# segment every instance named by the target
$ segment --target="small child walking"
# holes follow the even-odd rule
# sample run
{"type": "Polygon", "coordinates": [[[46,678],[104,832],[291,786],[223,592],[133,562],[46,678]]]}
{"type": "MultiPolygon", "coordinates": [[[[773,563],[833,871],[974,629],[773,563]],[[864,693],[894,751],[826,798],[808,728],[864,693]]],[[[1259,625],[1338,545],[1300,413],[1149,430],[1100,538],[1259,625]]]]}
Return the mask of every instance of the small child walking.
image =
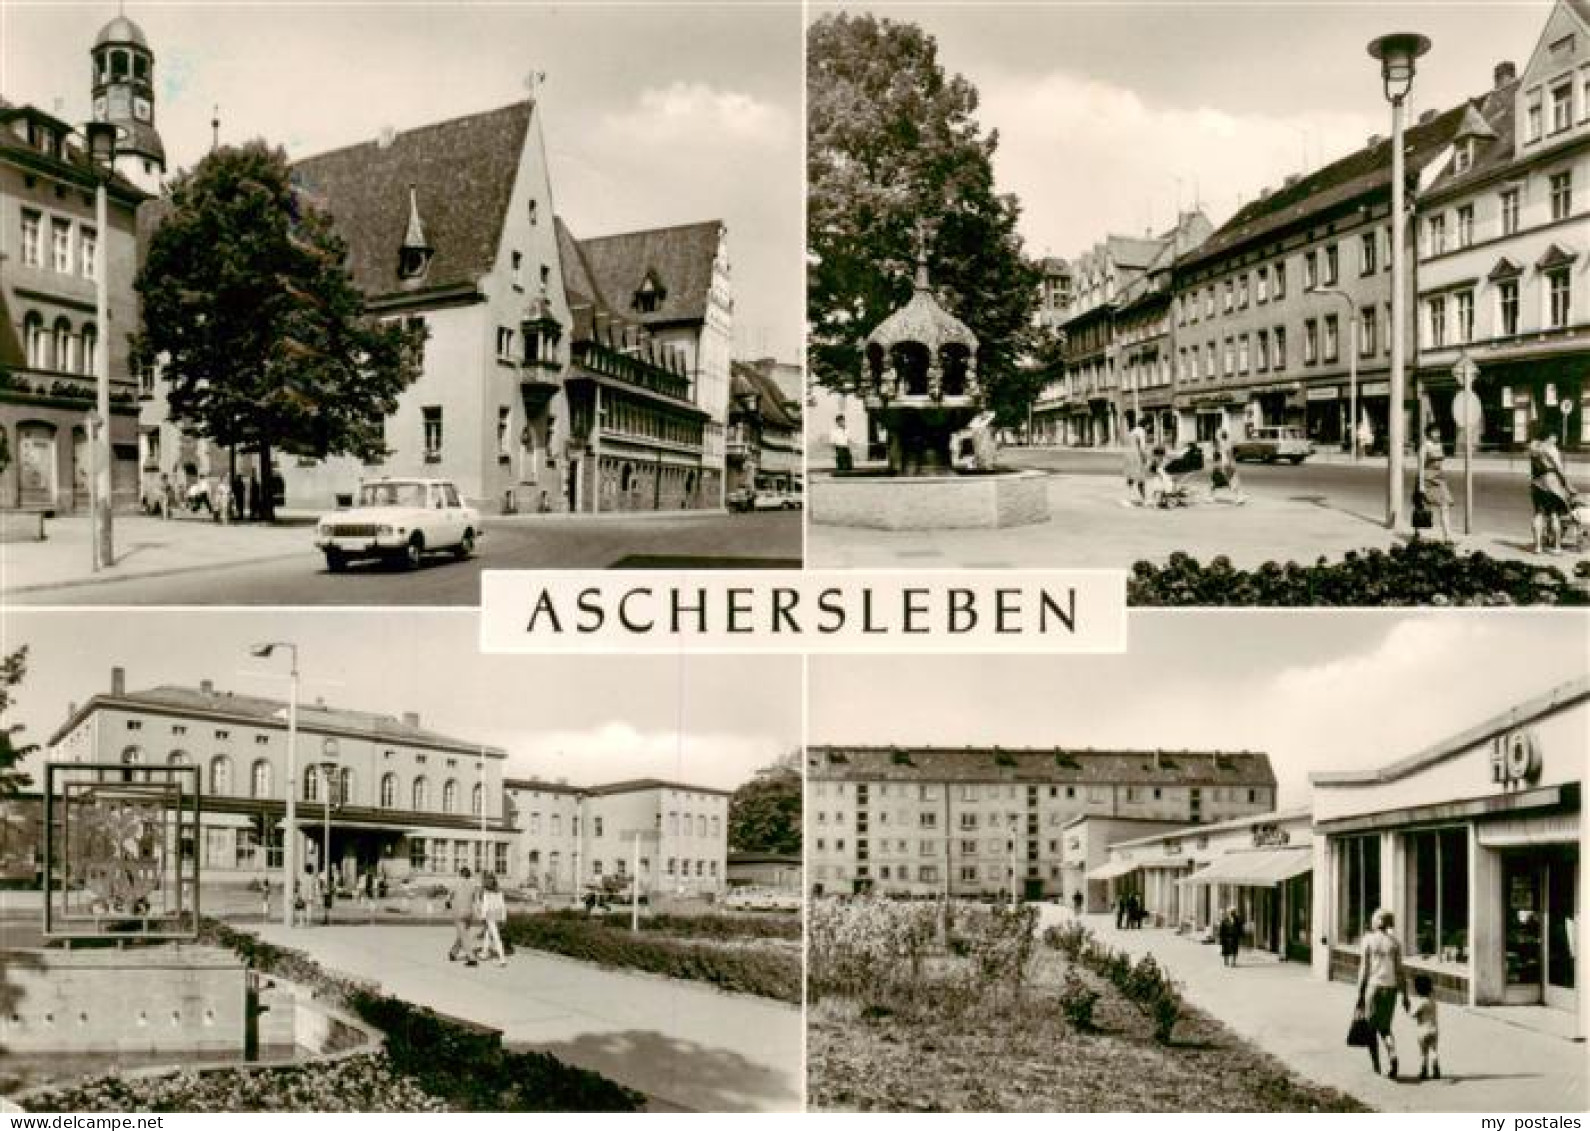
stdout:
{"type": "Polygon", "coordinates": [[[1439,1033],[1437,1004],[1433,996],[1433,984],[1429,975],[1421,973],[1413,977],[1414,992],[1407,1005],[1407,1010],[1416,1026],[1418,1046],[1421,1057],[1420,1079],[1441,1079],[1438,1044],[1439,1033]]]}

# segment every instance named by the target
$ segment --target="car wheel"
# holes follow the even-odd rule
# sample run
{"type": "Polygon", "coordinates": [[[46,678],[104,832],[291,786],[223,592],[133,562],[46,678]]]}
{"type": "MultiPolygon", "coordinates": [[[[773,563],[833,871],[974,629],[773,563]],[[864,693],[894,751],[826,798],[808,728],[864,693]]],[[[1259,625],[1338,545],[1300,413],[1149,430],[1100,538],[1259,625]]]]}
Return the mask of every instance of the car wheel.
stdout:
{"type": "Polygon", "coordinates": [[[1301,465],[1307,457],[1300,455],[1291,458],[1291,462],[1294,466],[1301,465]]]}
{"type": "Polygon", "coordinates": [[[468,559],[474,552],[475,546],[475,535],[473,530],[466,530],[460,542],[454,551],[455,557],[460,560],[468,559]]]}
{"type": "Polygon", "coordinates": [[[328,571],[332,573],[342,573],[346,568],[348,559],[338,550],[327,550],[324,555],[328,571]]]}
{"type": "Polygon", "coordinates": [[[403,568],[410,570],[416,570],[421,566],[423,559],[424,545],[422,536],[416,533],[404,547],[400,561],[403,568]]]}

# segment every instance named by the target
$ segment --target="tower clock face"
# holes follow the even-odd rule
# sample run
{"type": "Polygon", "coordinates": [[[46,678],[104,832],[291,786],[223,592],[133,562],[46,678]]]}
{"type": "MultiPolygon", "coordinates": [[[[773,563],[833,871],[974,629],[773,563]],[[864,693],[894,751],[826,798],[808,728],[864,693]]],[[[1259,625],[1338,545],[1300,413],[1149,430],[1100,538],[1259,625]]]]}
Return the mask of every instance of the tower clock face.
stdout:
{"type": "Polygon", "coordinates": [[[150,121],[152,109],[151,104],[146,98],[139,97],[134,99],[134,115],[139,121],[146,122],[150,121]]]}
{"type": "Polygon", "coordinates": [[[109,115],[113,118],[125,118],[131,113],[130,102],[130,93],[124,89],[113,89],[109,95],[109,115]]]}
{"type": "Polygon", "coordinates": [[[105,96],[100,96],[94,99],[93,108],[93,116],[95,120],[102,121],[106,120],[108,102],[105,96]]]}

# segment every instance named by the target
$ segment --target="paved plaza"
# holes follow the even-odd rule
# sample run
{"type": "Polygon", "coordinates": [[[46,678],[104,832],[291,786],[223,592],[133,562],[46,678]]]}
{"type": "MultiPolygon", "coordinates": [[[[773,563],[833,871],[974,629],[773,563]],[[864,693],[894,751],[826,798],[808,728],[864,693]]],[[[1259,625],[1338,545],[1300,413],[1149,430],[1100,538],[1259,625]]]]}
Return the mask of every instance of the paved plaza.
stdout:
{"type": "Polygon", "coordinates": [[[539,952],[517,950],[504,968],[485,963],[473,968],[446,960],[453,933],[451,926],[334,926],[291,929],[276,925],[248,927],[272,943],[302,950],[327,969],[378,983],[385,992],[437,1011],[502,1030],[505,1045],[546,1052],[565,1062],[602,1073],[653,1098],[655,1107],[714,1112],[799,1110],[802,1104],[803,1020],[797,1007],[747,995],[726,993],[701,984],[612,969],[539,952]]]}
{"type": "MultiPolygon", "coordinates": [[[[1111,916],[1091,914],[1084,919],[1102,942],[1138,955],[1149,951],[1180,985],[1189,1001],[1312,1081],[1340,1089],[1383,1112],[1583,1112],[1586,1108],[1586,1045],[1571,1038],[1572,1015],[1539,1007],[1474,1008],[1442,1004],[1440,1015],[1442,1080],[1417,1080],[1418,1062],[1412,1023],[1400,1012],[1392,1031],[1399,1041],[1401,1077],[1396,1082],[1372,1073],[1366,1051],[1344,1045],[1356,993],[1353,985],[1318,980],[1304,964],[1281,962],[1265,952],[1243,951],[1235,970],[1222,966],[1217,948],[1165,929],[1116,930],[1111,916]]],[[[1042,907],[1043,925],[1071,921],[1072,914],[1059,906],[1042,907]]]]}

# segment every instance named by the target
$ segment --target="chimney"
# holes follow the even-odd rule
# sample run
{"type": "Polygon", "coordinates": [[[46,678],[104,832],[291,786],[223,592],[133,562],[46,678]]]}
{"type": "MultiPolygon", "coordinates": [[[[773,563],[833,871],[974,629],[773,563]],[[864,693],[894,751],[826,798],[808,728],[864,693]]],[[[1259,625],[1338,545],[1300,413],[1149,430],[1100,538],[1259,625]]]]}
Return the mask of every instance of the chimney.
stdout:
{"type": "Polygon", "coordinates": [[[1297,184],[1300,179],[1300,174],[1288,174],[1284,179],[1283,188],[1289,188],[1297,184]]]}
{"type": "Polygon", "coordinates": [[[1383,142],[1383,137],[1377,133],[1370,135],[1366,144],[1368,149],[1373,149],[1379,146],[1383,142]]]}
{"type": "Polygon", "coordinates": [[[1271,186],[1265,185],[1259,192],[1258,197],[1261,201],[1268,199],[1272,192],[1271,186]]]}
{"type": "Polygon", "coordinates": [[[404,725],[412,729],[418,729],[420,725],[420,715],[416,712],[403,712],[402,719],[404,725]]]}
{"type": "Polygon", "coordinates": [[[205,679],[200,681],[200,689],[201,693],[208,696],[214,694],[214,685],[212,680],[205,679]]]}
{"type": "Polygon", "coordinates": [[[111,695],[121,696],[125,694],[125,668],[118,666],[114,666],[111,670],[111,695]]]}
{"type": "Polygon", "coordinates": [[[1495,87],[1499,88],[1515,80],[1518,75],[1514,61],[1502,61],[1495,66],[1493,74],[1495,87]]]}
{"type": "Polygon", "coordinates": [[[394,127],[390,126],[383,126],[379,132],[377,140],[377,144],[378,148],[384,150],[390,148],[395,141],[396,131],[394,127]]]}
{"type": "Polygon", "coordinates": [[[1418,119],[1418,124],[1423,125],[1427,124],[1435,119],[1438,112],[1434,109],[1428,109],[1421,113],[1418,119]]]}

